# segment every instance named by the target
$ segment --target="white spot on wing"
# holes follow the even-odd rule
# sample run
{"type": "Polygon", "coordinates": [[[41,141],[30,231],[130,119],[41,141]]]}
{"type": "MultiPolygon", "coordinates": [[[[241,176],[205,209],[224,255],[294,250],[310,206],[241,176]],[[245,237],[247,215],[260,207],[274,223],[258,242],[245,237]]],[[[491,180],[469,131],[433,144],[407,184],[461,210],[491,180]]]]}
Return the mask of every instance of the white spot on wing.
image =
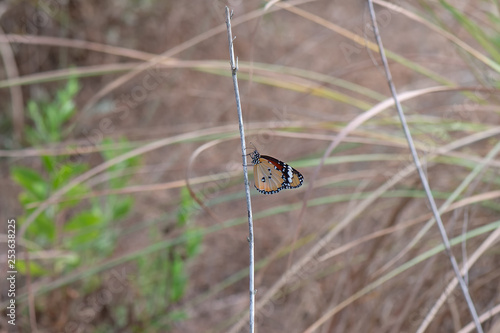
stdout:
{"type": "Polygon", "coordinates": [[[292,183],[293,179],[293,169],[289,166],[287,166],[288,174],[288,182],[291,183],[292,183]]]}

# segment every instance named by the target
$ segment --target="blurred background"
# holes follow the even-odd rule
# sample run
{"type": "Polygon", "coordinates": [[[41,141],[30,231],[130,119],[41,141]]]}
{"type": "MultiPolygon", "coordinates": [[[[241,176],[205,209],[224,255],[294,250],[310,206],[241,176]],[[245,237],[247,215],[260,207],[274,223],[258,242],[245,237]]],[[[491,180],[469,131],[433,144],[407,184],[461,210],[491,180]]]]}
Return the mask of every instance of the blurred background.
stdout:
{"type": "MultiPolygon", "coordinates": [[[[470,311],[458,287],[438,301],[454,275],[416,172],[410,169],[413,163],[390,94],[375,42],[366,1],[142,1],[14,0],[0,3],[0,152],[1,270],[7,271],[7,219],[16,220],[16,327],[8,324],[8,282],[1,280],[1,331],[21,332],[248,332],[248,229],[238,125],[230,67],[224,9],[227,4],[234,12],[232,23],[247,141],[262,153],[284,161],[304,174],[304,186],[269,196],[258,193],[251,182],[255,229],[257,332],[472,332],[470,311]],[[355,119],[377,105],[379,111],[352,128],[321,166],[320,161],[334,139],[355,119]]],[[[500,3],[496,1],[376,1],[375,6],[380,31],[397,91],[405,96],[403,107],[433,191],[459,265],[469,265],[466,281],[485,332],[500,332],[500,248],[497,242],[500,223],[500,160],[498,156],[500,127],[500,3]]]]}

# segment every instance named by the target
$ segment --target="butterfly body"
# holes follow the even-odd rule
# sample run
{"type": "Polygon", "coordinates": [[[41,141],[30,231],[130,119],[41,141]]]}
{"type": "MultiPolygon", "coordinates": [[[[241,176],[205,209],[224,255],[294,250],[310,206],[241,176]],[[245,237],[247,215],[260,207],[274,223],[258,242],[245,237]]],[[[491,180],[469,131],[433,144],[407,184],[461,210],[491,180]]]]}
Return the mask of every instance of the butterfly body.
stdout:
{"type": "Polygon", "coordinates": [[[292,167],[285,163],[270,156],[264,155],[260,155],[256,149],[250,154],[254,168],[254,175],[255,187],[260,193],[267,194],[272,194],[277,193],[283,189],[289,189],[301,187],[304,179],[301,173],[292,167]]]}

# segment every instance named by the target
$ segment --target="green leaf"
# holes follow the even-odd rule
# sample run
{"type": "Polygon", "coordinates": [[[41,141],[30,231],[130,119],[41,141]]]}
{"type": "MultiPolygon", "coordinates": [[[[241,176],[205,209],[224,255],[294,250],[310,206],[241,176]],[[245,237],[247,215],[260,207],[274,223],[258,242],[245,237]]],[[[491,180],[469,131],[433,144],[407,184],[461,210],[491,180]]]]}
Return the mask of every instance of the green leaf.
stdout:
{"type": "Polygon", "coordinates": [[[77,214],[68,221],[64,227],[64,231],[74,231],[79,230],[93,226],[98,225],[101,221],[101,217],[89,211],[84,211],[77,214]]]}
{"type": "Polygon", "coordinates": [[[34,122],[36,131],[27,128],[26,134],[27,140],[33,145],[54,142],[60,142],[62,139],[63,127],[64,123],[70,119],[76,112],[75,104],[73,100],[79,89],[79,85],[76,78],[70,79],[65,87],[58,90],[54,99],[50,103],[36,102],[32,100],[28,101],[27,112],[32,121],[34,122]]]}
{"type": "Polygon", "coordinates": [[[75,112],[75,105],[73,101],[71,100],[66,100],[61,106],[59,110],[60,124],[62,124],[72,117],[75,112]]]}
{"type": "Polygon", "coordinates": [[[57,142],[61,141],[60,132],[60,123],[58,117],[58,105],[54,105],[52,102],[50,105],[49,103],[45,109],[45,112],[46,126],[48,130],[49,137],[50,142],[57,142]]]}
{"type": "MultiPolygon", "coordinates": [[[[32,100],[29,100],[27,106],[28,110],[28,114],[33,121],[39,137],[41,141],[47,141],[48,135],[47,136],[48,133],[45,122],[41,114],[40,108],[36,102],[32,100]]],[[[31,144],[37,144],[41,142],[39,142],[31,142],[31,144]]]]}
{"type": "Polygon", "coordinates": [[[56,260],[54,264],[54,270],[59,274],[69,269],[73,269],[77,267],[81,262],[81,258],[74,252],[69,255],[65,255],[64,257],[58,258],[56,260]]]}
{"type": "MultiPolygon", "coordinates": [[[[30,260],[29,270],[30,276],[34,277],[38,277],[46,275],[48,273],[45,269],[34,261],[30,260]]],[[[24,275],[28,274],[27,273],[27,268],[26,261],[24,260],[16,260],[16,270],[20,273],[24,275]]]]}
{"type": "Polygon", "coordinates": [[[39,200],[42,200],[46,198],[48,193],[49,188],[47,183],[38,172],[35,171],[35,170],[23,167],[15,167],[15,166],[11,168],[11,175],[13,180],[20,185],[33,196],[39,200]]]}
{"type": "Polygon", "coordinates": [[[67,87],[67,89],[66,89],[71,96],[73,96],[77,94],[80,89],[80,85],[77,77],[75,75],[68,80],[67,87]]]}
{"type": "Polygon", "coordinates": [[[81,200],[79,197],[88,193],[89,191],[85,185],[83,184],[78,184],[80,185],[76,185],[67,192],[65,196],[66,199],[70,199],[74,197],[75,197],[75,199],[64,201],[59,204],[61,209],[62,208],[67,208],[72,207],[78,204],[81,200]]]}
{"type": "MultiPolygon", "coordinates": [[[[33,195],[31,192],[23,192],[19,194],[18,199],[22,206],[25,207],[32,203],[36,202],[40,202],[41,200],[33,195]]],[[[28,210],[31,211],[33,210],[28,210]]]]}
{"type": "Polygon", "coordinates": [[[60,164],[56,166],[51,178],[52,178],[52,185],[54,189],[58,189],[67,183],[71,179],[78,175],[79,175],[88,169],[87,165],[83,164],[73,163],[69,163],[65,164],[60,164]]]}
{"type": "Polygon", "coordinates": [[[53,172],[57,162],[57,159],[53,156],[41,156],[41,159],[43,164],[45,168],[48,173],[52,173],[53,172]]]}
{"type": "Polygon", "coordinates": [[[129,212],[133,204],[133,198],[128,196],[126,197],[120,197],[114,205],[113,204],[112,211],[112,216],[113,220],[118,220],[125,217],[129,212]]]}
{"type": "Polygon", "coordinates": [[[187,224],[194,210],[196,210],[197,204],[191,196],[187,188],[183,186],[180,193],[181,196],[177,219],[178,220],[177,225],[181,227],[187,224]]]}
{"type": "Polygon", "coordinates": [[[55,238],[55,223],[53,218],[49,217],[47,212],[46,212],[39,215],[30,225],[27,229],[27,233],[32,237],[36,239],[37,244],[43,247],[52,245],[55,238]]]}
{"type": "Polygon", "coordinates": [[[171,279],[172,277],[171,288],[170,299],[172,302],[176,302],[181,299],[184,294],[187,281],[184,270],[185,265],[183,260],[179,254],[175,253],[171,268],[171,279]]]}
{"type": "MultiPolygon", "coordinates": [[[[65,239],[65,246],[75,251],[78,251],[87,248],[89,244],[94,244],[95,240],[100,238],[100,234],[99,230],[94,229],[94,230],[83,231],[80,233],[73,236],[69,238],[65,239]]],[[[100,250],[94,245],[92,247],[100,256],[105,257],[107,253],[100,250]]]]}
{"type": "MultiPolygon", "coordinates": [[[[98,211],[92,210],[87,210],[78,213],[69,220],[64,227],[64,231],[70,233],[65,239],[65,246],[76,251],[84,249],[89,248],[89,244],[92,244],[91,249],[96,252],[101,256],[105,256],[105,253],[103,252],[99,242],[105,235],[102,234],[103,227],[101,227],[104,222],[103,216],[98,211]]],[[[105,245],[109,246],[110,242],[106,240],[105,245]]]]}
{"type": "Polygon", "coordinates": [[[186,239],[186,243],[185,248],[187,257],[190,258],[194,257],[199,251],[201,243],[203,238],[202,235],[203,235],[202,230],[198,229],[190,228],[192,229],[188,229],[185,233],[186,239]]]}
{"type": "MultiPolygon", "coordinates": [[[[97,232],[97,234],[93,234],[93,236],[88,238],[88,242],[87,247],[90,243],[90,247],[102,257],[106,257],[111,254],[114,249],[116,244],[117,238],[116,234],[110,230],[106,228],[101,227],[97,232]]],[[[103,220],[103,224],[105,224],[106,220],[103,220]]]]}
{"type": "MultiPolygon", "coordinates": [[[[117,156],[118,154],[116,150],[110,149],[106,149],[102,151],[101,154],[104,159],[105,160],[109,160],[117,156]]],[[[114,144],[114,141],[109,138],[104,138],[101,143],[103,145],[101,146],[106,146],[110,145],[110,146],[114,144]]]]}

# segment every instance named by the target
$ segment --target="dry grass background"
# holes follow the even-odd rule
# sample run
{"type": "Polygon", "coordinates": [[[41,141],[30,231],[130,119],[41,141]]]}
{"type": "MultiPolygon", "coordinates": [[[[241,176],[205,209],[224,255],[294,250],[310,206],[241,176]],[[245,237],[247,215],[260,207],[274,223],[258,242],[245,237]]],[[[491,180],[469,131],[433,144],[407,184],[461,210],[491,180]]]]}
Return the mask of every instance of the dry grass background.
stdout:
{"type": "MultiPolygon", "coordinates": [[[[117,231],[117,246],[109,258],[99,258],[72,271],[33,278],[38,332],[230,332],[248,308],[248,253],[246,216],[234,97],[229,67],[223,6],[228,5],[234,10],[235,51],[240,63],[239,75],[247,137],[261,152],[285,160],[303,173],[306,186],[267,197],[253,191],[257,268],[256,276],[257,302],[293,264],[362,201],[412,161],[395,112],[391,107],[357,128],[336,150],[321,171],[302,222],[297,220],[309,179],[331,141],[352,119],[390,96],[377,53],[321,23],[325,21],[373,41],[365,1],[309,1],[296,7],[311,16],[277,6],[264,13],[261,1],[44,1],[39,2],[49,6],[47,20],[30,26],[30,19],[45,9],[24,1],[2,3],[0,45],[11,48],[19,77],[27,79],[21,87],[23,102],[53,95],[61,86],[60,80],[52,80],[53,71],[79,70],[81,89],[75,101],[79,111],[68,125],[68,137],[58,146],[28,147],[23,137],[25,127],[32,125],[15,105],[5,57],[1,71],[0,100],[2,109],[1,210],[3,219],[24,214],[17,198],[21,188],[10,178],[9,169],[16,164],[40,169],[39,154],[74,145],[101,150],[101,137],[126,137],[134,148],[165,138],[182,136],[182,140],[141,154],[141,168],[132,169],[133,212],[112,227],[117,231]],[[189,224],[204,232],[200,253],[186,262],[186,291],[181,299],[173,303],[160,303],[151,316],[140,307],[163,295],[144,295],[135,281],[162,270],[138,270],[137,261],[161,257],[171,241],[185,242],[176,223],[186,176],[206,207],[191,211],[189,224]],[[165,51],[169,57],[153,67],[161,82],[143,96],[146,71],[130,77],[114,89],[106,89],[134,67],[165,51]],[[203,151],[188,165],[193,152],[207,141],[215,143],[203,151]],[[120,118],[124,96],[131,96],[127,114],[120,118]],[[123,274],[123,289],[115,289],[116,274],[123,274]],[[172,321],[168,313],[184,313],[185,319],[172,321]],[[100,126],[108,118],[113,126],[105,132],[100,126]],[[108,290],[114,290],[108,300],[98,300],[108,290]],[[134,64],[124,70],[116,70],[118,64],[134,64]],[[89,290],[89,281],[100,281],[89,290]],[[97,43],[80,45],[79,40],[97,43]],[[90,75],[92,65],[99,72],[90,75]]],[[[441,155],[427,166],[427,175],[440,205],[498,142],[499,106],[498,90],[483,91],[499,86],[500,74],[439,33],[403,14],[377,5],[384,47],[402,58],[389,60],[397,90],[403,92],[443,85],[473,88],[420,95],[403,103],[421,155],[426,156],[451,143],[475,134],[494,133],[441,155]]],[[[431,216],[417,176],[414,172],[364,210],[268,302],[257,311],[257,332],[303,332],[329,311],[371,284],[442,242],[435,225],[407,252],[401,253],[431,216]],[[354,245],[327,259],[326,254],[350,244],[354,245]],[[384,266],[399,254],[401,258],[388,267],[384,266]],[[379,236],[379,230],[401,227],[379,236]]],[[[415,332],[454,275],[447,257],[441,252],[428,256],[336,311],[316,332],[415,332]]],[[[460,264],[464,260],[461,244],[469,256],[493,233],[499,217],[500,158],[496,158],[472,183],[459,199],[492,192],[493,196],[443,214],[450,239],[483,226],[491,229],[453,247],[460,264]]],[[[469,288],[479,314],[499,306],[500,248],[493,244],[469,270],[469,288]]],[[[446,30],[481,53],[488,54],[474,37],[437,1],[394,2],[446,30]]],[[[457,332],[470,322],[470,314],[459,290],[455,290],[436,314],[425,332],[457,332]]],[[[493,35],[500,36],[499,21],[497,1],[452,1],[453,5],[493,35]]],[[[18,301],[18,326],[21,332],[34,331],[25,298],[18,301]]],[[[485,332],[500,332],[498,313],[484,323],[485,332]]],[[[82,155],[91,168],[104,162],[97,151],[82,155]]],[[[18,295],[27,295],[27,278],[19,276],[18,295]]],[[[92,187],[92,198],[108,189],[98,183],[92,187]]],[[[159,275],[153,284],[169,284],[159,275]]],[[[8,326],[3,315],[0,323],[5,330],[8,326]]],[[[7,300],[2,285],[2,301],[7,300]]]]}

